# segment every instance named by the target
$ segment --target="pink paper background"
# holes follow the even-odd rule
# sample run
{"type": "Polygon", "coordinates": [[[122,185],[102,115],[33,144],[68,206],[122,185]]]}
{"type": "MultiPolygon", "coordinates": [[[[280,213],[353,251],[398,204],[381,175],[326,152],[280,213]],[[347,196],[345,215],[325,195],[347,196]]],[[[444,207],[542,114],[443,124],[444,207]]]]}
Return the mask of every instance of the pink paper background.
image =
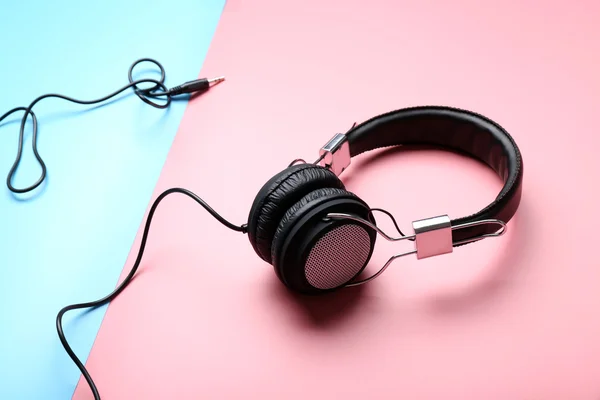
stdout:
{"type": "MultiPolygon", "coordinates": [[[[381,399],[592,400],[600,397],[600,264],[596,255],[596,212],[600,163],[597,159],[600,80],[597,70],[600,36],[596,27],[600,6],[594,2],[549,2],[409,1],[228,1],[201,75],[226,75],[228,81],[190,103],[154,195],[173,185],[191,188],[234,223],[244,223],[253,198],[262,184],[296,157],[314,159],[320,146],[334,133],[346,130],[352,123],[392,109],[423,104],[443,104],[471,109],[495,119],[512,133],[524,154],[525,175],[522,205],[506,236],[456,250],[452,255],[425,260],[401,259],[371,285],[325,298],[302,300],[287,294],[268,266],[254,254],[246,236],[228,231],[192,201],[177,194],[164,201],[155,217],[141,271],[135,281],[109,308],[87,364],[104,399],[381,399]]],[[[496,176],[475,162],[442,152],[389,152],[381,157],[363,156],[343,176],[348,188],[374,206],[391,210],[406,230],[412,220],[442,213],[457,217],[483,207],[494,198],[501,185],[496,176]]],[[[391,246],[379,240],[371,270],[406,245],[391,246]]],[[[81,380],[74,399],[92,398],[85,382],[81,380]]],[[[139,235],[125,268],[130,269],[139,247],[139,235]]]]}

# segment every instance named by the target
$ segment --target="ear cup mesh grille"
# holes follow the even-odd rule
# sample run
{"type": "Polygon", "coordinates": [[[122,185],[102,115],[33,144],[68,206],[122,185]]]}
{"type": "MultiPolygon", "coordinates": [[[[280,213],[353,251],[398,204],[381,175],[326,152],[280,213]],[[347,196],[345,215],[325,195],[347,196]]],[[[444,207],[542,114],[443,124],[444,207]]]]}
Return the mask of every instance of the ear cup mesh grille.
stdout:
{"type": "Polygon", "coordinates": [[[360,271],[368,260],[371,249],[371,243],[369,234],[362,226],[351,224],[346,224],[331,230],[318,240],[310,252],[305,265],[305,275],[307,280],[313,287],[324,290],[334,288],[346,283],[360,271]]]}

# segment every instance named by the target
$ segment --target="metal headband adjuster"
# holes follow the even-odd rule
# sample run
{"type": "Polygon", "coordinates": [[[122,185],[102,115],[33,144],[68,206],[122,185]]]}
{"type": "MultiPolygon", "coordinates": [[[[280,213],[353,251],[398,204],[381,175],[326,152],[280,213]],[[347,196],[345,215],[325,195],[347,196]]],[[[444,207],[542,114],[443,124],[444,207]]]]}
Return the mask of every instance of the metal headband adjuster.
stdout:
{"type": "MultiPolygon", "coordinates": [[[[342,213],[328,213],[324,219],[346,219],[358,222],[376,231],[387,240],[392,242],[408,240],[414,242],[414,249],[392,255],[379,271],[367,278],[347,284],[346,286],[356,286],[370,281],[381,275],[392,262],[398,258],[413,254],[415,254],[417,259],[422,259],[445,254],[452,253],[455,246],[481,240],[490,237],[495,237],[502,236],[506,231],[506,223],[497,219],[488,219],[460,224],[452,225],[450,217],[446,215],[437,216],[412,222],[414,234],[410,235],[405,235],[400,232],[400,236],[394,237],[387,234],[371,222],[350,214],[342,213]],[[454,241],[452,231],[473,227],[479,225],[495,225],[499,227],[497,231],[487,234],[483,234],[470,239],[458,241],[454,241]]],[[[392,220],[397,228],[395,220],[391,214],[384,211],[392,220]]]]}
{"type": "Polygon", "coordinates": [[[338,133],[331,138],[319,151],[319,164],[324,167],[329,169],[338,176],[350,165],[351,159],[349,145],[347,138],[345,134],[338,133]]]}

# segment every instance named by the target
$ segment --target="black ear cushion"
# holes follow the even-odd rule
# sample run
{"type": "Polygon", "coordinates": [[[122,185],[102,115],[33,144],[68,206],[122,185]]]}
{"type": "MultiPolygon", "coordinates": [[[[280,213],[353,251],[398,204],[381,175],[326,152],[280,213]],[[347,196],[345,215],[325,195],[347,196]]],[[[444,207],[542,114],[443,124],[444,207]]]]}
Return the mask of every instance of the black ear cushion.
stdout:
{"type": "Polygon", "coordinates": [[[322,188],[309,193],[288,209],[282,218],[273,237],[273,240],[271,257],[273,266],[277,266],[281,249],[290,229],[294,226],[295,222],[301,218],[309,211],[315,207],[332,200],[337,199],[342,199],[357,200],[365,205],[365,208],[368,209],[367,204],[354,194],[346,190],[335,188],[322,188]]]}
{"type": "Polygon", "coordinates": [[[323,167],[310,164],[299,164],[287,168],[276,175],[267,182],[257,194],[250,211],[248,221],[248,237],[256,253],[265,261],[271,263],[271,248],[273,236],[281,219],[288,209],[304,196],[317,189],[324,188],[344,188],[342,181],[331,171],[323,167]]]}

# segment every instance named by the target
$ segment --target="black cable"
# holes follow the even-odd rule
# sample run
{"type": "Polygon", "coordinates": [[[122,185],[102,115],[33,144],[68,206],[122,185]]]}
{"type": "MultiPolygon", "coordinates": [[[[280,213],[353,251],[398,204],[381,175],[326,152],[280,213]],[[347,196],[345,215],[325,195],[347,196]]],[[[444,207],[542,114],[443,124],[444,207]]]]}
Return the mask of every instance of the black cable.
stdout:
{"type": "Polygon", "coordinates": [[[143,58],[134,62],[131,66],[128,73],[129,83],[116,91],[99,99],[91,100],[79,100],[64,95],[51,93],[40,96],[33,101],[28,107],[17,107],[7,112],[0,117],[0,123],[9,116],[19,111],[25,112],[21,121],[18,145],[17,156],[10,170],[6,180],[9,190],[15,193],[25,193],[34,190],[46,179],[46,166],[37,149],[37,119],[31,108],[44,98],[57,98],[83,105],[89,105],[103,102],[130,88],[134,88],[134,93],[144,102],[154,107],[162,109],[167,108],[171,103],[172,97],[177,95],[208,90],[211,84],[221,82],[225,78],[207,79],[197,79],[169,89],[164,84],[166,76],[165,70],[159,62],[150,58],[143,58]],[[42,172],[37,182],[26,188],[15,188],[12,184],[13,177],[21,161],[24,135],[26,121],[29,115],[32,119],[33,124],[32,131],[32,149],[36,159],[42,168],[42,172]],[[132,77],[133,70],[140,62],[152,62],[160,69],[161,78],[157,80],[148,78],[134,81],[132,77]],[[166,97],[166,101],[163,105],[149,99],[150,98],[166,97]],[[152,87],[143,90],[137,86],[142,83],[154,83],[152,87]]]}
{"type": "MultiPolygon", "coordinates": [[[[396,229],[402,237],[406,236],[401,230],[399,227],[395,218],[391,213],[386,210],[379,208],[372,208],[371,207],[370,212],[377,211],[381,212],[387,215],[392,221],[396,229]]],[[[408,238],[409,241],[413,241],[416,239],[414,238],[408,238]]]]}
{"type": "Polygon", "coordinates": [[[119,286],[111,293],[105,297],[98,300],[66,306],[59,311],[56,321],[56,325],[59,338],[63,346],[71,358],[77,366],[86,380],[94,396],[94,400],[100,400],[100,395],[89,373],[83,364],[75,354],[69,345],[65,337],[62,326],[62,318],[66,312],[77,309],[88,308],[96,308],[105,304],[111,301],[119,295],[131,281],[139,266],[144,252],[151,223],[154,214],[160,202],[168,195],[172,193],[180,193],[190,197],[206,209],[211,215],[228,228],[238,232],[246,233],[247,225],[237,226],[227,221],[198,196],[189,190],[180,188],[172,188],[165,191],[155,200],[150,209],[144,229],[140,247],[137,257],[133,266],[129,273],[119,286]]]}

